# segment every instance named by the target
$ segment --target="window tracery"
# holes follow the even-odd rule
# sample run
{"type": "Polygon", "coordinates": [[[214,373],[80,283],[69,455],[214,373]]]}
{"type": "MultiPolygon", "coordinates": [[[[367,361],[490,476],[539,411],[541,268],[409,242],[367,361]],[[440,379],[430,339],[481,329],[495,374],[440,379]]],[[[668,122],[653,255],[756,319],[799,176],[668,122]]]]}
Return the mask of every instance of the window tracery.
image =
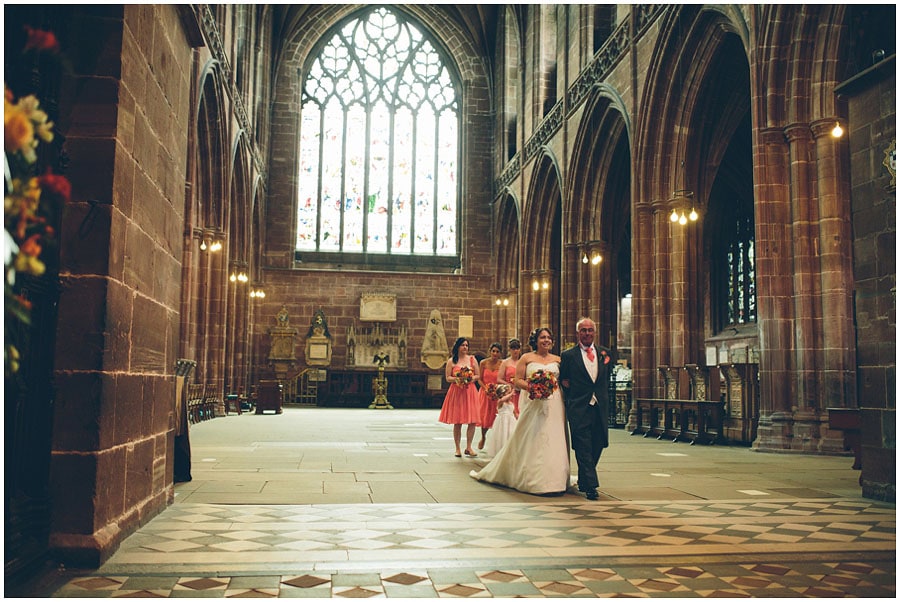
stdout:
{"type": "Polygon", "coordinates": [[[457,172],[460,122],[457,87],[437,48],[411,23],[384,7],[372,9],[351,20],[332,33],[310,65],[303,87],[299,149],[299,169],[296,249],[298,253],[342,253],[457,256],[459,199],[457,172]]]}

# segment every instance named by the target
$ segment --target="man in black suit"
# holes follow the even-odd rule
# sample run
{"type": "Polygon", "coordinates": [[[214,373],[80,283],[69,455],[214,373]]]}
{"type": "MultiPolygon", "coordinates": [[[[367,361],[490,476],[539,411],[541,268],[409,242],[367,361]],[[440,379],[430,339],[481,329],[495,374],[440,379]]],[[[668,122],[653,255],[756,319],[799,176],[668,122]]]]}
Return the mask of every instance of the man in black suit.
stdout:
{"type": "Polygon", "coordinates": [[[561,353],[560,378],[575,457],[578,467],[578,487],[585,495],[588,500],[598,500],[597,489],[599,483],[596,468],[603,449],[608,446],[609,396],[609,383],[614,363],[609,348],[594,345],[595,327],[594,321],[586,317],[579,320],[576,327],[579,344],[561,353]]]}

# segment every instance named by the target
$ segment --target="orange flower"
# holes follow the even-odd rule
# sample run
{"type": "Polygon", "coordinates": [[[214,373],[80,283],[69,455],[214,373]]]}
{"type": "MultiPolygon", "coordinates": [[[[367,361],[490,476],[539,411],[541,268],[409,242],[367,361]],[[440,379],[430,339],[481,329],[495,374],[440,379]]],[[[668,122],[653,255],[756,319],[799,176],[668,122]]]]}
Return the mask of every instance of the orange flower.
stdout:
{"type": "Polygon", "coordinates": [[[40,235],[34,234],[24,241],[20,246],[20,251],[25,254],[35,257],[37,257],[41,254],[42,247],[40,243],[40,235]]]}

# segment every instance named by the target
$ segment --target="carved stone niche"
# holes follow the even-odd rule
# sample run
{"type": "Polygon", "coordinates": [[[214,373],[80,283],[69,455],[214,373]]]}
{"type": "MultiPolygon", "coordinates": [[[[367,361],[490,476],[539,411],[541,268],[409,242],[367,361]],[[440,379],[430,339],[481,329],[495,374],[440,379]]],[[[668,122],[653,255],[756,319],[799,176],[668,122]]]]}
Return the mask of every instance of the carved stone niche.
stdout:
{"type": "Polygon", "coordinates": [[[267,363],[274,368],[277,379],[284,379],[288,371],[296,365],[295,344],[295,339],[299,331],[290,325],[289,316],[284,304],[276,317],[276,326],[269,329],[269,334],[271,340],[267,363]]]}
{"type": "Polygon", "coordinates": [[[332,346],[331,335],[329,331],[326,317],[323,310],[319,309],[315,313],[312,319],[306,340],[305,352],[306,364],[312,366],[329,366],[332,358],[332,346]]]}
{"type": "Polygon", "coordinates": [[[432,310],[426,326],[420,359],[428,368],[436,370],[444,366],[450,354],[450,352],[443,326],[442,316],[438,309],[432,310]]]}

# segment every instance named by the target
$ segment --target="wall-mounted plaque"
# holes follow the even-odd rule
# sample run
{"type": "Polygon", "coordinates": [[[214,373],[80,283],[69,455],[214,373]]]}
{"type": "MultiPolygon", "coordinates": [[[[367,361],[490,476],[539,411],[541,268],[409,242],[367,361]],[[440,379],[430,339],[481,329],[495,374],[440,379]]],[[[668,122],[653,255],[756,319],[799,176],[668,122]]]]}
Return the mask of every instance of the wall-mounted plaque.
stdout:
{"type": "Polygon", "coordinates": [[[360,298],[360,321],[385,322],[393,322],[397,320],[396,295],[385,293],[363,293],[360,298]]]}
{"type": "Polygon", "coordinates": [[[307,354],[308,359],[325,359],[328,357],[328,353],[329,349],[327,344],[323,343],[311,343],[309,346],[308,356],[307,354]]]}
{"type": "Polygon", "coordinates": [[[474,330],[473,325],[473,316],[467,315],[460,315],[459,319],[458,336],[461,337],[472,338],[474,330]]]}

